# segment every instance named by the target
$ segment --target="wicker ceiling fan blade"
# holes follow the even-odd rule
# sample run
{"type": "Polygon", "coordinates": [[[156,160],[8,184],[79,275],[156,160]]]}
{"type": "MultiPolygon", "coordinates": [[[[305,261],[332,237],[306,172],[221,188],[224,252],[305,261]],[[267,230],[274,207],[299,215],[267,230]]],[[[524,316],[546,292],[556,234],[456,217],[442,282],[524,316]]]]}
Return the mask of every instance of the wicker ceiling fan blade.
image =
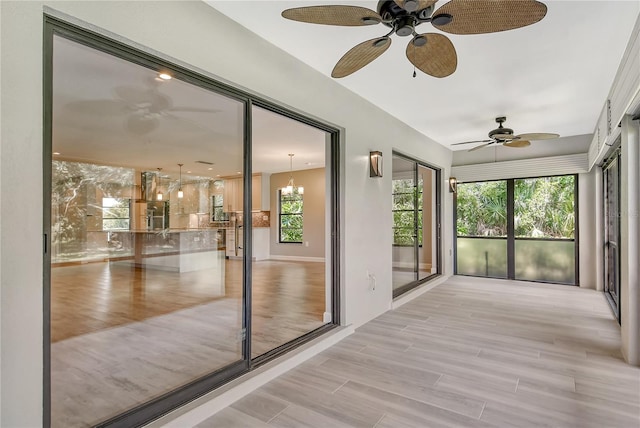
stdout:
{"type": "Polygon", "coordinates": [[[308,23],[343,26],[357,26],[374,25],[380,23],[382,19],[378,13],[367,8],[355,6],[331,5],[314,6],[295,8],[284,10],[281,15],[285,18],[296,21],[308,23]]]}
{"type": "Polygon", "coordinates": [[[395,3],[402,8],[410,12],[418,10],[422,10],[434,5],[438,0],[408,0],[410,1],[404,0],[394,0],[395,3]]]}
{"type": "Polygon", "coordinates": [[[554,139],[559,137],[559,134],[551,133],[528,133],[524,134],[521,134],[517,136],[519,138],[525,140],[539,140],[554,139]]]}
{"type": "Polygon", "coordinates": [[[450,40],[445,36],[437,33],[426,33],[415,36],[409,43],[406,50],[406,55],[410,62],[423,72],[432,76],[440,78],[448,76],[455,72],[457,65],[457,55],[454,47],[450,40]],[[426,39],[426,43],[418,40],[423,38],[426,39]],[[420,46],[416,46],[416,43],[425,43],[420,46]]]}
{"type": "Polygon", "coordinates": [[[493,144],[495,143],[493,141],[488,143],[482,144],[480,145],[472,148],[468,150],[468,152],[472,152],[483,148],[493,144]]]}
{"type": "Polygon", "coordinates": [[[480,34],[504,31],[523,27],[536,23],[545,17],[547,10],[547,5],[535,0],[451,0],[433,13],[434,20],[432,24],[442,31],[453,34],[480,34]],[[437,15],[447,15],[453,18],[449,23],[438,25],[437,15]]]}
{"type": "Polygon", "coordinates": [[[503,143],[503,147],[504,146],[515,148],[522,148],[527,147],[531,145],[530,141],[517,139],[518,140],[515,140],[503,143]]]}
{"type": "Polygon", "coordinates": [[[492,142],[495,140],[489,139],[487,140],[479,140],[471,141],[456,143],[451,144],[452,146],[455,145],[471,144],[476,143],[483,143],[492,142]]]}
{"type": "Polygon", "coordinates": [[[347,52],[338,62],[335,66],[331,74],[332,78],[338,78],[345,77],[359,70],[383,54],[391,46],[391,40],[388,36],[365,41],[357,45],[347,52]]]}

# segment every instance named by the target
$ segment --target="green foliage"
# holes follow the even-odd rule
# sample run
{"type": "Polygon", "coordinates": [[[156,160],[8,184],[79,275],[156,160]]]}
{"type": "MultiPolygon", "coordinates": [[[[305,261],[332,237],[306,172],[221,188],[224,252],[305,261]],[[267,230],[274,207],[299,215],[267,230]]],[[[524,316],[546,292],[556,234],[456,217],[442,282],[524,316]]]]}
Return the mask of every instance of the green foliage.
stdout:
{"type": "Polygon", "coordinates": [[[413,185],[414,179],[396,179],[392,181],[393,191],[393,233],[394,245],[403,246],[415,246],[416,224],[417,219],[417,231],[418,243],[422,245],[422,206],[423,202],[422,193],[422,180],[419,180],[418,186],[413,185]]]}
{"type": "Polygon", "coordinates": [[[514,181],[514,220],[516,237],[559,238],[573,238],[575,229],[575,215],[574,196],[575,176],[560,176],[531,179],[519,179],[514,181]]]}
{"type": "MultiPolygon", "coordinates": [[[[559,238],[573,238],[575,229],[574,176],[564,176],[514,180],[514,220],[516,237],[559,238]]],[[[457,235],[462,236],[507,236],[507,190],[506,181],[496,181],[459,184],[457,196],[457,235]]]]}
{"type": "Polygon", "coordinates": [[[474,183],[460,183],[457,188],[457,234],[461,236],[506,236],[507,232],[507,190],[506,181],[489,181],[474,183]]]}
{"type": "Polygon", "coordinates": [[[280,193],[280,242],[302,243],[303,235],[303,195],[298,193],[296,188],[293,193],[287,195],[280,193]]]}

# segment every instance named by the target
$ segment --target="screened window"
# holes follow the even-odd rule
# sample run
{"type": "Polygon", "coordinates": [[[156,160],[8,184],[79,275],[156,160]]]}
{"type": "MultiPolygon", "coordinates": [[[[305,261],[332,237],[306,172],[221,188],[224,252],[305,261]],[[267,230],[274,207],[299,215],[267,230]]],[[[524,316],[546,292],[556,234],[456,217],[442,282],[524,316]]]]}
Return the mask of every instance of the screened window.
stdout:
{"type": "Polygon", "coordinates": [[[290,193],[283,193],[280,189],[279,194],[279,234],[281,243],[302,243],[303,229],[303,194],[299,193],[297,187],[290,193]]]}
{"type": "Polygon", "coordinates": [[[104,231],[123,230],[130,230],[130,199],[124,198],[112,198],[102,198],[102,228],[104,231]]]}

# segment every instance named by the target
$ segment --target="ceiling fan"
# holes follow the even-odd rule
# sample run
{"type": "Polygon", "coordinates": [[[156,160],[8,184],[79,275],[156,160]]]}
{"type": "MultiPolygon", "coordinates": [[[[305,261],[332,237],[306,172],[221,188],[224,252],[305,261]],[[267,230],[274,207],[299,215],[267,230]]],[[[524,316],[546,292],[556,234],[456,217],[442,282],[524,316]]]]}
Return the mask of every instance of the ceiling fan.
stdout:
{"type": "Polygon", "coordinates": [[[346,53],[335,66],[331,74],[335,79],[347,76],[362,68],[383,54],[391,45],[391,35],[395,34],[402,37],[413,36],[406,48],[406,56],[413,65],[424,73],[440,78],[451,75],[457,69],[457,56],[454,46],[446,36],[436,33],[417,33],[416,28],[420,25],[429,22],[439,30],[452,34],[479,34],[505,31],[530,25],[543,19],[547,11],[546,5],[536,0],[452,0],[445,4],[434,12],[436,0],[383,0],[378,2],[377,11],[358,6],[336,5],[313,6],[288,9],[281,12],[284,18],[301,22],[342,26],[361,26],[383,24],[391,29],[387,34],[358,44],[346,53]]]}
{"type": "Polygon", "coordinates": [[[175,112],[196,113],[217,113],[221,110],[190,107],[175,107],[171,98],[167,95],[160,93],[157,86],[144,87],[132,86],[118,86],[113,89],[114,99],[72,101],[64,106],[76,112],[98,118],[105,115],[110,116],[124,116],[123,124],[126,131],[136,135],[145,135],[159,127],[161,117],[173,120],[186,120],[171,113],[175,112]]]}
{"type": "Polygon", "coordinates": [[[503,127],[503,123],[506,121],[506,117],[498,117],[494,120],[499,124],[498,128],[491,131],[488,134],[489,139],[483,140],[470,141],[451,144],[454,145],[458,145],[478,143],[483,143],[467,151],[471,152],[491,145],[501,145],[516,148],[523,148],[531,145],[530,140],[542,140],[558,138],[560,134],[550,133],[530,133],[515,135],[514,134],[512,129],[503,127]]]}

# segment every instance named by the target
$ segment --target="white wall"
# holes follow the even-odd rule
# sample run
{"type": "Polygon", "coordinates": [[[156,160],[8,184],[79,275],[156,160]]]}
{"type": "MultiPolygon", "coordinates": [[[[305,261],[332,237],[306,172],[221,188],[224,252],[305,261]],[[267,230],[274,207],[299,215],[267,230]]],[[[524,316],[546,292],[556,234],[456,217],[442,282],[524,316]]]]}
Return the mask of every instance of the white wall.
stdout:
{"type": "MultiPolygon", "coordinates": [[[[387,310],[391,303],[391,150],[395,149],[442,168],[445,181],[450,174],[451,152],[350,92],[331,79],[309,68],[200,2],[19,2],[1,1],[1,124],[0,207],[1,221],[0,266],[12,266],[1,271],[1,395],[1,427],[40,426],[42,418],[42,164],[42,33],[43,5],[51,6],[54,15],[69,14],[68,20],[127,41],[175,62],[245,88],[343,128],[341,155],[343,215],[342,234],[342,293],[345,312],[344,322],[359,325],[387,310]],[[368,174],[368,152],[380,149],[386,159],[383,179],[369,179],[368,174]],[[377,276],[376,292],[368,290],[367,270],[377,276]]],[[[451,274],[452,216],[452,197],[443,187],[444,221],[444,273],[451,274]]]]}
{"type": "Polygon", "coordinates": [[[602,263],[598,257],[597,231],[600,227],[598,220],[597,212],[594,208],[597,204],[596,192],[598,175],[596,169],[588,173],[578,174],[578,211],[579,221],[578,225],[579,229],[579,269],[580,287],[592,289],[596,289],[598,282],[598,266],[602,263]]]}

